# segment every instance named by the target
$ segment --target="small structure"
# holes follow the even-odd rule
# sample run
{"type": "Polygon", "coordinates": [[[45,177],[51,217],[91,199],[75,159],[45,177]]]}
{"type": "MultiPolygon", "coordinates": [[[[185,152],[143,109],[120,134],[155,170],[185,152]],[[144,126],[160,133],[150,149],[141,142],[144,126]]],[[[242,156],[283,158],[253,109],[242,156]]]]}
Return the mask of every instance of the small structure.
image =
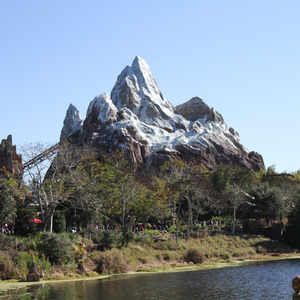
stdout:
{"type": "Polygon", "coordinates": [[[40,275],[37,271],[36,263],[33,260],[32,266],[31,264],[30,270],[27,276],[27,281],[30,282],[35,282],[40,281],[40,275]]]}

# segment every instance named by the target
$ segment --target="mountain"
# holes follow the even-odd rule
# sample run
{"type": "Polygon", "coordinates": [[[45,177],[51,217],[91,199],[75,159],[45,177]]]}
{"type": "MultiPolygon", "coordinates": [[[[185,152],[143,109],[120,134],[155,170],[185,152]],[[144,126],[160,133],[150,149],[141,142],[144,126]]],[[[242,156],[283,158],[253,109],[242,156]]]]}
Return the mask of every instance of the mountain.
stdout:
{"type": "Polygon", "coordinates": [[[135,164],[144,164],[148,167],[159,165],[173,157],[178,157],[185,160],[196,160],[202,163],[209,169],[214,169],[216,165],[223,164],[243,167],[258,171],[265,168],[262,156],[255,152],[249,152],[241,143],[237,132],[233,128],[228,128],[221,114],[205,103],[202,99],[195,97],[183,104],[175,107],[165,99],[158,85],[152,76],[149,66],[141,57],[136,56],[131,66],[126,66],[117,79],[110,96],[106,93],[95,97],[89,104],[85,121],[81,120],[78,110],[71,104],[67,112],[61,135],[61,139],[67,138],[77,144],[90,143],[108,152],[118,149],[122,149],[127,157],[135,164]]]}

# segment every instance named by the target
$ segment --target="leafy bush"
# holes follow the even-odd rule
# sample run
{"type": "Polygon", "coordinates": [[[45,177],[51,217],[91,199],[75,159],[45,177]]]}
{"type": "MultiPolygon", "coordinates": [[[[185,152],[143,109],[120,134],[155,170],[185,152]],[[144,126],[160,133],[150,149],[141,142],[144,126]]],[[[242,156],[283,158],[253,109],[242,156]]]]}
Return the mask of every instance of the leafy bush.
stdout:
{"type": "Polygon", "coordinates": [[[44,254],[49,260],[52,264],[54,263],[59,264],[66,263],[74,258],[74,248],[73,244],[69,238],[67,234],[58,234],[46,232],[41,235],[40,241],[37,246],[40,255],[44,254]]]}
{"type": "Polygon", "coordinates": [[[163,254],[163,259],[169,261],[167,260],[171,260],[171,256],[170,253],[167,252],[163,254]]]}
{"type": "Polygon", "coordinates": [[[176,227],[172,225],[172,227],[171,225],[168,229],[168,232],[172,233],[176,233],[176,227]]]}
{"type": "Polygon", "coordinates": [[[62,233],[66,232],[66,218],[63,212],[57,212],[54,214],[54,218],[53,227],[54,232],[58,233],[62,233]]]}
{"type": "Polygon", "coordinates": [[[182,225],[181,227],[180,225],[179,231],[183,233],[187,233],[188,229],[188,226],[186,225],[182,225]]]}
{"type": "Polygon", "coordinates": [[[101,237],[101,242],[110,243],[108,244],[116,243],[116,244],[120,242],[122,238],[121,236],[122,234],[123,233],[114,231],[110,230],[106,230],[108,231],[103,231],[101,237]]]}
{"type": "Polygon", "coordinates": [[[226,251],[220,255],[222,259],[226,260],[231,258],[231,254],[226,251]]]}
{"type": "Polygon", "coordinates": [[[145,245],[145,244],[149,245],[151,241],[151,237],[143,232],[139,232],[135,234],[135,241],[141,243],[139,244],[145,245]]]}
{"type": "Polygon", "coordinates": [[[4,234],[0,234],[0,250],[5,251],[9,251],[15,247],[15,238],[12,236],[11,236],[4,234]]]}
{"type": "Polygon", "coordinates": [[[36,232],[37,224],[33,222],[29,222],[35,217],[35,213],[31,205],[31,200],[28,196],[24,201],[19,199],[16,203],[17,211],[16,209],[15,228],[15,233],[22,236],[27,236],[31,234],[36,232]]]}
{"type": "Polygon", "coordinates": [[[124,273],[128,270],[128,265],[125,256],[121,253],[117,251],[113,250],[113,251],[104,252],[92,253],[94,254],[90,256],[94,261],[96,264],[96,271],[101,274],[113,274],[124,273]]]}
{"type": "Polygon", "coordinates": [[[150,245],[154,237],[155,237],[159,236],[160,232],[157,230],[144,230],[144,231],[136,233],[135,237],[135,241],[140,242],[138,243],[150,245]]]}
{"type": "Polygon", "coordinates": [[[18,257],[15,258],[15,263],[19,268],[26,269],[30,268],[31,265],[34,260],[33,255],[27,252],[21,252],[18,257]]]}
{"type": "Polygon", "coordinates": [[[3,253],[1,253],[0,256],[0,279],[3,280],[14,279],[18,279],[21,277],[21,273],[20,271],[15,265],[10,256],[3,253]]]}
{"type": "Polygon", "coordinates": [[[193,227],[193,231],[197,232],[198,231],[202,229],[202,227],[198,224],[197,224],[193,227]]]}
{"type": "Polygon", "coordinates": [[[134,240],[134,233],[130,231],[126,228],[122,230],[122,246],[126,245],[125,246],[127,247],[129,242],[133,240],[134,240]]]}
{"type": "Polygon", "coordinates": [[[187,250],[184,256],[184,260],[187,262],[191,262],[195,264],[200,264],[202,263],[204,259],[204,255],[202,251],[198,248],[192,248],[187,250]]]}
{"type": "Polygon", "coordinates": [[[86,228],[88,229],[81,230],[79,233],[81,237],[90,237],[92,241],[92,242],[97,244],[100,243],[100,240],[103,235],[104,237],[104,232],[107,232],[101,229],[91,228],[86,228]]]}

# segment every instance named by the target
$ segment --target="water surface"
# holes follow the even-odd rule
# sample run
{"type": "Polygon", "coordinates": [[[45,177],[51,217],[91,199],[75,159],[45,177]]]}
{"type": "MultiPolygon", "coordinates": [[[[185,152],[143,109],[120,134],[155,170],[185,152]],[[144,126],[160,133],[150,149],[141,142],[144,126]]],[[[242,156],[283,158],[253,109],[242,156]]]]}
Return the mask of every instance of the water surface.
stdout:
{"type": "Polygon", "coordinates": [[[14,295],[6,299],[14,299],[25,300],[29,299],[58,300],[93,300],[97,299],[114,300],[146,300],[169,299],[174,300],[197,299],[248,299],[258,300],[261,299],[278,299],[282,300],[287,299],[292,299],[293,290],[291,284],[294,277],[300,274],[300,259],[295,259],[291,260],[284,260],[264,262],[256,262],[246,263],[240,266],[227,268],[181,272],[131,275],[119,276],[111,278],[99,280],[93,280],[66,282],[57,283],[53,284],[49,283],[41,285],[29,287],[27,291],[17,295],[14,295]]]}

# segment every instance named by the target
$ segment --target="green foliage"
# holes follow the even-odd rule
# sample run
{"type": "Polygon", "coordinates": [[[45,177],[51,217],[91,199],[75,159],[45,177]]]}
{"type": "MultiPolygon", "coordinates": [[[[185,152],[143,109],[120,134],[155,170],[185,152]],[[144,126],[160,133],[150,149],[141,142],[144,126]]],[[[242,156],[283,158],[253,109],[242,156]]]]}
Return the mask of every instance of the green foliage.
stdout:
{"type": "Polygon", "coordinates": [[[141,232],[136,233],[135,237],[135,241],[143,245],[147,245],[147,244],[149,245],[151,243],[152,239],[151,231],[146,230],[141,232]]]}
{"type": "Polygon", "coordinates": [[[14,248],[15,244],[15,237],[5,234],[0,234],[0,250],[3,251],[9,251],[14,248]]]}
{"type": "Polygon", "coordinates": [[[49,271],[51,267],[51,263],[43,256],[39,258],[36,254],[35,256],[32,252],[20,252],[19,255],[14,258],[14,263],[16,268],[22,272],[23,276],[24,277],[25,277],[33,262],[34,261],[35,262],[37,267],[37,271],[40,273],[49,271]]]}
{"type": "Polygon", "coordinates": [[[195,264],[200,264],[202,263],[204,259],[204,255],[201,249],[197,248],[192,248],[187,250],[184,256],[184,260],[188,263],[191,262],[195,264]]]}
{"type": "Polygon", "coordinates": [[[220,166],[211,175],[213,184],[216,191],[221,192],[226,192],[230,185],[231,172],[231,169],[227,167],[221,166],[220,166]]]}
{"type": "Polygon", "coordinates": [[[97,254],[94,253],[93,258],[96,264],[96,271],[101,274],[113,274],[124,273],[128,270],[128,265],[125,256],[120,252],[116,250],[111,250],[113,251],[101,252],[97,252],[97,254]]]}
{"type": "Polygon", "coordinates": [[[107,243],[111,245],[112,244],[118,244],[122,239],[122,233],[120,232],[115,231],[111,230],[106,230],[108,231],[103,231],[101,235],[100,240],[102,242],[107,243]]]}
{"type": "Polygon", "coordinates": [[[15,265],[10,255],[4,253],[0,253],[0,279],[3,280],[14,279],[18,279],[21,277],[21,273],[19,269],[15,267],[15,265]]]}
{"type": "Polygon", "coordinates": [[[50,233],[46,232],[41,234],[40,239],[38,243],[37,248],[40,254],[40,255],[44,255],[48,258],[51,263],[62,264],[66,263],[74,259],[74,246],[67,234],[62,234],[50,233]]]}
{"type": "Polygon", "coordinates": [[[226,252],[221,253],[221,255],[220,255],[222,259],[227,260],[231,258],[231,254],[229,252],[225,251],[226,252]]]}
{"type": "Polygon", "coordinates": [[[126,228],[125,227],[122,231],[122,245],[127,247],[129,242],[134,240],[134,233],[130,231],[126,228]]]}
{"type": "Polygon", "coordinates": [[[35,217],[35,213],[32,206],[30,205],[31,203],[31,199],[27,196],[24,200],[22,199],[16,201],[16,205],[17,209],[16,208],[15,229],[15,233],[21,236],[27,236],[34,233],[36,230],[37,225],[33,222],[29,222],[35,217]]]}
{"type": "Polygon", "coordinates": [[[215,187],[216,191],[221,192],[225,192],[229,189],[231,185],[235,185],[239,187],[246,188],[248,188],[252,186],[257,183],[258,179],[258,177],[255,172],[249,169],[244,169],[236,168],[228,166],[219,166],[211,175],[214,187],[215,187]]]}
{"type": "Polygon", "coordinates": [[[54,232],[58,233],[62,233],[66,232],[66,218],[63,212],[62,212],[59,211],[54,214],[53,222],[54,220],[53,228],[54,232]]]}
{"type": "Polygon", "coordinates": [[[292,209],[288,217],[289,222],[286,228],[285,235],[284,237],[286,242],[291,246],[300,249],[300,234],[299,236],[300,228],[300,217],[299,219],[300,211],[300,193],[299,190],[294,200],[293,208],[292,209]]]}
{"type": "Polygon", "coordinates": [[[277,220],[285,217],[288,215],[290,207],[290,202],[288,198],[284,197],[283,191],[279,187],[275,186],[270,186],[268,182],[265,182],[258,185],[254,191],[253,194],[255,197],[256,208],[254,209],[257,211],[256,216],[258,218],[265,218],[267,222],[270,220],[277,220]]]}
{"type": "MultiPolygon", "coordinates": [[[[255,174],[252,170],[222,165],[210,172],[202,166],[176,159],[165,163],[159,171],[155,171],[154,178],[150,174],[139,169],[134,172],[132,167],[121,152],[102,155],[91,154],[87,152],[79,160],[76,168],[69,168],[53,191],[57,194],[55,199],[62,204],[59,208],[66,208],[66,217],[69,224],[76,224],[77,228],[87,228],[90,224],[104,225],[106,229],[113,224],[121,225],[121,232],[117,233],[109,231],[93,237],[93,242],[98,244],[105,243],[109,245],[122,243],[126,245],[134,236],[127,230],[131,225],[139,223],[155,222],[172,224],[177,226],[179,234],[193,237],[200,228],[194,227],[202,218],[207,220],[216,214],[223,217],[231,214],[234,209],[234,219],[251,218],[263,218],[267,220],[285,218],[289,212],[295,188],[299,184],[300,172],[295,173],[294,176],[281,176],[275,172],[275,168],[269,168],[267,172],[263,171],[255,174]],[[255,197],[254,201],[245,197],[241,191],[247,192],[255,197]],[[251,206],[248,202],[255,202],[256,206],[251,206]]],[[[27,235],[35,230],[26,227],[36,225],[25,221],[30,215],[29,207],[19,207],[17,212],[16,227],[18,234],[27,235]]],[[[65,223],[64,216],[58,212],[54,217],[54,232],[65,232],[65,223]]],[[[154,240],[147,234],[140,234],[135,236],[136,241],[147,244],[154,240]]],[[[11,188],[15,183],[10,180],[5,187],[8,192],[7,200],[11,194],[11,188]]],[[[58,207],[43,207],[46,212],[58,207]]],[[[171,226],[169,232],[176,233],[175,227],[171,226]]],[[[43,182],[49,190],[50,181],[43,182]]],[[[13,216],[14,208],[9,209],[13,216]]]]}
{"type": "Polygon", "coordinates": [[[21,269],[29,269],[33,261],[35,261],[35,260],[32,254],[28,252],[21,252],[15,259],[14,261],[16,265],[17,266],[21,269]]]}
{"type": "Polygon", "coordinates": [[[1,225],[6,222],[15,215],[16,208],[15,205],[15,201],[14,197],[16,197],[17,196],[15,192],[14,193],[14,188],[10,186],[9,181],[4,178],[0,178],[0,225],[1,225]]]}

